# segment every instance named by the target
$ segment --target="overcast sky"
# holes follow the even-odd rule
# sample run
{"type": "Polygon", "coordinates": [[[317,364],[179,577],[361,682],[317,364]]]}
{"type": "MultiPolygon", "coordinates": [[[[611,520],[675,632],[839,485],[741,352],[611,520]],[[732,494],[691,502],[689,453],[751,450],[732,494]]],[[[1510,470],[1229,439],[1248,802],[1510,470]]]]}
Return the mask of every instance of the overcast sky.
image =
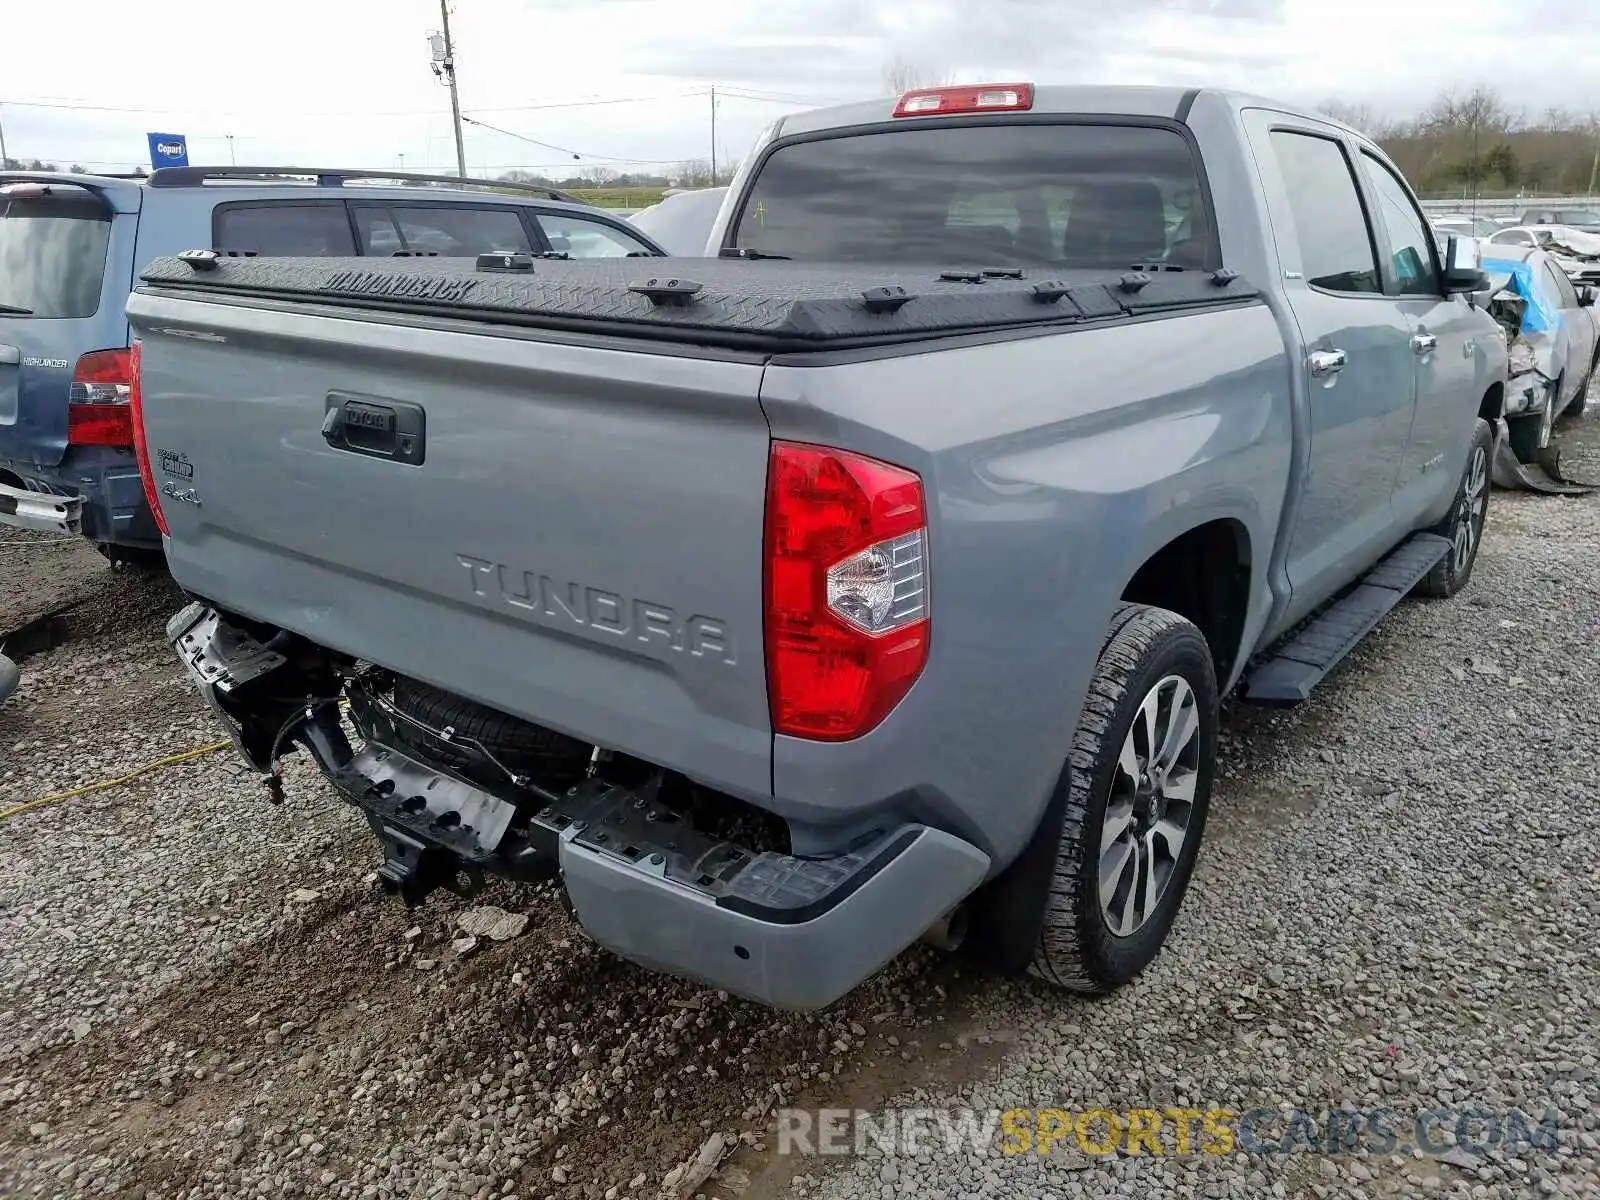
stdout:
{"type": "MultiPolygon", "coordinates": [[[[452,0],[463,111],[491,125],[562,149],[553,151],[469,123],[466,138],[469,170],[647,168],[712,154],[710,87],[717,86],[717,154],[738,158],[762,126],[785,111],[885,94],[884,67],[895,56],[961,81],[1112,82],[1231,86],[1311,103],[1332,96],[1408,115],[1445,87],[1491,83],[1514,107],[1600,109],[1600,44],[1587,0],[849,0],[452,0]]],[[[193,162],[229,162],[230,145],[239,163],[452,169],[448,96],[429,71],[426,35],[440,24],[437,0],[278,0],[252,5],[213,0],[8,0],[0,6],[0,122],[9,156],[85,163],[95,169],[129,169],[147,161],[146,131],[186,133],[193,162]]]]}

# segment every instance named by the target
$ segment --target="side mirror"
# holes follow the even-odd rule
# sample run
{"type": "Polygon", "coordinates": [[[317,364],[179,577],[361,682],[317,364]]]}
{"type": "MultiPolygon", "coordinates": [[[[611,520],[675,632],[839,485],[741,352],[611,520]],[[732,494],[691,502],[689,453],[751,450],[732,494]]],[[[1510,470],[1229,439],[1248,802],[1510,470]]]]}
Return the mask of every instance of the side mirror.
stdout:
{"type": "Polygon", "coordinates": [[[1447,295],[1478,292],[1484,288],[1486,281],[1482,270],[1479,246],[1475,238],[1452,236],[1446,241],[1442,279],[1442,290],[1447,295]]]}
{"type": "Polygon", "coordinates": [[[1593,307],[1600,298],[1600,290],[1592,286],[1584,286],[1578,290],[1578,298],[1580,307],[1593,307]]]}

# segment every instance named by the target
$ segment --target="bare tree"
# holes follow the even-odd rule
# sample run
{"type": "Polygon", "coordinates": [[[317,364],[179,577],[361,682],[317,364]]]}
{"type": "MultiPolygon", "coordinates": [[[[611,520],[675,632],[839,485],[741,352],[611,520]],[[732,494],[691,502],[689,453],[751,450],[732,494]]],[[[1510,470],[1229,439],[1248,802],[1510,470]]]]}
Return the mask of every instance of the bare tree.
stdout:
{"type": "Polygon", "coordinates": [[[1467,132],[1481,135],[1505,135],[1520,126],[1520,114],[1507,107],[1497,91],[1485,85],[1478,85],[1464,95],[1452,89],[1440,95],[1422,114],[1419,123],[1424,129],[1437,133],[1452,133],[1467,132]]]}
{"type": "Polygon", "coordinates": [[[1390,120],[1366,103],[1348,102],[1331,97],[1317,106],[1324,114],[1374,139],[1381,139],[1389,133],[1393,126],[1390,120]]]}
{"type": "Polygon", "coordinates": [[[712,175],[709,161],[705,159],[692,159],[680,163],[673,174],[676,186],[690,188],[714,186],[716,182],[712,175]]]}
{"type": "Polygon", "coordinates": [[[890,93],[897,95],[914,89],[940,86],[953,82],[953,73],[947,68],[931,69],[913,62],[898,53],[884,65],[882,78],[890,93]]]}

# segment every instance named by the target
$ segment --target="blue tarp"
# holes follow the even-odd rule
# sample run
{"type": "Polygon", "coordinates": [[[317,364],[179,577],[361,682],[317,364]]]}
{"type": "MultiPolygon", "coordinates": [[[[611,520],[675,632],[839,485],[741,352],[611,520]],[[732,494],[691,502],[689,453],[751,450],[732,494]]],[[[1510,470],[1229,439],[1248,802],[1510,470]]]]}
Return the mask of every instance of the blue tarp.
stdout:
{"type": "Polygon", "coordinates": [[[1523,334],[1552,333],[1562,324],[1559,310],[1544,296],[1536,283],[1534,271],[1529,262],[1521,260],[1484,259],[1480,265],[1485,272],[1491,274],[1507,273],[1510,277],[1507,287],[1527,301],[1522,328],[1523,334]]]}

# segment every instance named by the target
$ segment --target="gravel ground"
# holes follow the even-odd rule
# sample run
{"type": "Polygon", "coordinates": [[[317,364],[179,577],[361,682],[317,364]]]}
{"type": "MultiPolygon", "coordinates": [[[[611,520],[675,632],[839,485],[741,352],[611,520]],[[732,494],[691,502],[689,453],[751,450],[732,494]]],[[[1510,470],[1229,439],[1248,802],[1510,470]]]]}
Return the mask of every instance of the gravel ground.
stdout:
{"type": "MultiPolygon", "coordinates": [[[[835,1079],[867,1024],[887,1033],[917,1018],[911,984],[927,979],[933,953],[914,950],[823,1017],[789,1017],[622,964],[577,937],[553,890],[497,890],[484,897],[524,918],[511,941],[459,941],[464,903],[439,899],[412,915],[375,891],[368,831],[303,762],[289,761],[286,804],[271,808],[260,785],[214,753],[115,788],[8,818],[0,833],[0,1197],[397,1196],[645,1196],[716,1131],[758,1146],[763,1105],[835,1079]]],[[[212,744],[220,733],[161,639],[165,620],[181,603],[168,579],[116,572],[93,600],[70,611],[67,644],[25,662],[23,688],[0,712],[0,807],[119,776],[155,758],[212,744]]]]}
{"type": "MultiPolygon", "coordinates": [[[[1600,501],[1497,494],[1474,583],[1456,602],[1405,604],[1307,706],[1287,712],[1235,708],[1224,719],[1223,768],[1201,864],[1168,953],[1135,985],[1097,1002],[980,976],[919,948],[823,1016],[786,1017],[619,963],[576,936],[553,891],[496,890],[483,899],[529,919],[511,940],[460,942],[461,901],[435,902],[412,914],[373,892],[367,830],[302,764],[291,762],[287,803],[276,808],[219,753],[0,824],[0,1197],[411,1196],[621,1197],[650,1195],[714,1133],[735,1147],[707,1194],[722,1196],[1209,1196],[1594,1195],[1600,1186],[1600,1035],[1596,1034],[1599,805],[1595,636],[1600,629],[1600,501]],[[1096,1107],[1505,1108],[1560,1112],[1560,1148],[1444,1162],[1401,1155],[1090,1159],[1064,1143],[1049,1157],[951,1154],[829,1162],[774,1153],[769,1107],[878,1107],[1096,1107]]],[[[178,596],[160,577],[106,571],[91,599],[68,614],[69,643],[26,662],[23,691],[0,712],[0,806],[104,779],[219,736],[160,637],[178,596]]],[[[1600,420],[1568,433],[1568,472],[1600,478],[1600,420]]]]}

